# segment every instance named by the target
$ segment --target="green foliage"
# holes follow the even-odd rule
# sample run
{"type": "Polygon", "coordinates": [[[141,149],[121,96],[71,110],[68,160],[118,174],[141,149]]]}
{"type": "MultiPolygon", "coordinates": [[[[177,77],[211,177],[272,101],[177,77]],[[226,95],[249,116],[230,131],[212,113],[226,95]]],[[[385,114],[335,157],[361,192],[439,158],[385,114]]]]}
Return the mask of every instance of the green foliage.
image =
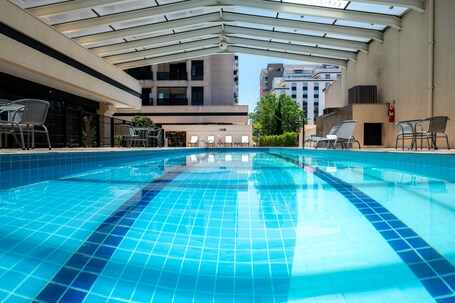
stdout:
{"type": "Polygon", "coordinates": [[[294,146],[298,145],[298,133],[294,132],[285,132],[284,134],[280,135],[276,135],[262,136],[258,138],[258,140],[260,144],[260,146],[294,146]]]}
{"type": "Polygon", "coordinates": [[[250,114],[253,124],[253,134],[256,136],[261,136],[280,135],[287,132],[297,132],[300,127],[302,127],[304,120],[303,112],[298,103],[293,100],[290,96],[280,95],[278,98],[275,94],[267,93],[265,97],[261,98],[256,107],[254,112],[250,114]]]}
{"type": "Polygon", "coordinates": [[[153,120],[148,117],[140,115],[136,115],[132,120],[134,126],[141,127],[153,127],[154,125],[153,120]]]}

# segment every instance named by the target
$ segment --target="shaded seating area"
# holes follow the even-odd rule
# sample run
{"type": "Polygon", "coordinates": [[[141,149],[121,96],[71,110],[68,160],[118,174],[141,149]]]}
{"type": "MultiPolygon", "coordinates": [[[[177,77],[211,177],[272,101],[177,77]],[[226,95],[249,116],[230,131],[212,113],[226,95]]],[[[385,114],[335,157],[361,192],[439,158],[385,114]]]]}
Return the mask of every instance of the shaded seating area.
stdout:
{"type": "Polygon", "coordinates": [[[447,149],[450,149],[448,136],[445,132],[448,120],[450,120],[448,116],[433,116],[424,119],[406,120],[397,122],[396,124],[398,131],[395,142],[395,149],[397,149],[399,140],[401,143],[402,149],[404,149],[405,140],[410,140],[410,144],[408,148],[417,150],[419,138],[420,140],[420,147],[423,149],[424,138],[428,148],[438,149],[437,142],[437,138],[445,138],[447,149]]]}
{"type": "Polygon", "coordinates": [[[0,148],[3,144],[2,140],[3,134],[12,135],[17,144],[23,149],[35,148],[35,133],[42,133],[46,135],[49,151],[51,147],[48,130],[44,124],[45,124],[50,103],[46,101],[37,99],[19,99],[21,100],[14,101],[0,105],[0,113],[5,113],[5,118],[0,121],[0,148]],[[27,144],[25,144],[24,136],[27,138],[27,144]]]}
{"type": "Polygon", "coordinates": [[[147,138],[146,138],[142,136],[138,133],[135,130],[133,126],[126,124],[119,124],[118,127],[120,138],[120,145],[127,147],[138,146],[141,142],[144,148],[145,147],[146,147],[147,138]]]}
{"type": "Polygon", "coordinates": [[[329,134],[324,138],[318,140],[315,147],[316,149],[323,144],[325,144],[327,148],[331,148],[335,149],[337,144],[339,144],[343,150],[351,147],[354,142],[356,142],[360,150],[360,143],[354,136],[356,126],[357,122],[356,120],[344,120],[339,126],[335,134],[329,134]]]}
{"type": "Polygon", "coordinates": [[[190,146],[197,147],[198,143],[198,136],[192,135],[194,136],[191,136],[189,143],[188,141],[188,146],[190,146]]]}

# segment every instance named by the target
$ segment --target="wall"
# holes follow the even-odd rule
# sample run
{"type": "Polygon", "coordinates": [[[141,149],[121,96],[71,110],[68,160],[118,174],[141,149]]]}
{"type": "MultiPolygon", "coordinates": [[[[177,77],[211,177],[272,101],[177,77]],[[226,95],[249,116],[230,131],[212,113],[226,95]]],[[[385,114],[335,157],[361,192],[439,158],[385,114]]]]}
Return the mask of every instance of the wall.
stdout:
{"type": "Polygon", "coordinates": [[[210,90],[211,101],[210,105],[234,105],[234,76],[233,71],[235,62],[234,55],[230,54],[216,54],[209,57],[208,61],[210,65],[210,71],[208,75],[210,78],[211,83],[210,90]]]}
{"type": "MultiPolygon", "coordinates": [[[[428,112],[428,65],[429,1],[426,1],[427,8],[425,13],[411,11],[402,18],[402,31],[391,28],[384,33],[384,43],[373,41],[370,45],[368,54],[359,52],[357,62],[349,61],[347,69],[343,71],[342,93],[341,97],[343,106],[348,104],[348,88],[357,85],[378,85],[378,102],[385,103],[396,99],[396,121],[426,117],[432,114],[428,112]]],[[[455,93],[455,55],[453,51],[455,45],[455,37],[453,30],[455,23],[453,16],[455,12],[455,0],[435,0],[435,37],[434,102],[432,115],[447,115],[455,120],[455,104],[452,100],[455,93]]],[[[397,129],[393,123],[388,123],[385,127],[386,135],[385,142],[388,147],[394,146],[397,129]]],[[[455,146],[455,123],[449,121],[447,131],[452,146],[455,146]]],[[[330,98],[331,102],[337,98],[330,98]]]]}

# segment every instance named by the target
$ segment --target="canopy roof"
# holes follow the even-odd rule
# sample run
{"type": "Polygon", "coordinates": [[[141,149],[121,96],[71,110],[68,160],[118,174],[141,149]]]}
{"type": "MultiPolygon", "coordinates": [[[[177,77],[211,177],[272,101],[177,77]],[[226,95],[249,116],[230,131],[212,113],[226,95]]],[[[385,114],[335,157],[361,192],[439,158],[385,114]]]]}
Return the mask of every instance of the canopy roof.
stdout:
{"type": "Polygon", "coordinates": [[[356,60],[358,52],[368,52],[368,44],[373,40],[382,41],[384,31],[390,27],[401,29],[401,17],[410,10],[424,12],[424,0],[210,0],[77,0],[73,1],[53,0],[10,0],[35,16],[114,65],[124,69],[180,60],[223,52],[244,53],[298,60],[346,67],[348,60],[356,60]]]}

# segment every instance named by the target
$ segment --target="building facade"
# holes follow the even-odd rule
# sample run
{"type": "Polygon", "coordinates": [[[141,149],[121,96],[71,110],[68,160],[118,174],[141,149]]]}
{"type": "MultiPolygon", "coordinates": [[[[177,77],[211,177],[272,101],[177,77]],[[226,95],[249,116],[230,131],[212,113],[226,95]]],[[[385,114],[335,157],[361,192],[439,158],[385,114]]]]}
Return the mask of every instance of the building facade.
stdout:
{"type": "Polygon", "coordinates": [[[318,116],[322,115],[325,108],[325,96],[324,89],[329,86],[332,82],[340,77],[341,73],[341,69],[337,66],[321,65],[285,65],[281,64],[281,67],[275,64],[274,69],[282,69],[282,76],[277,76],[275,73],[272,78],[269,75],[267,81],[272,88],[268,91],[277,95],[284,94],[288,95],[295,101],[300,104],[308,120],[307,124],[315,124],[318,116]]]}

